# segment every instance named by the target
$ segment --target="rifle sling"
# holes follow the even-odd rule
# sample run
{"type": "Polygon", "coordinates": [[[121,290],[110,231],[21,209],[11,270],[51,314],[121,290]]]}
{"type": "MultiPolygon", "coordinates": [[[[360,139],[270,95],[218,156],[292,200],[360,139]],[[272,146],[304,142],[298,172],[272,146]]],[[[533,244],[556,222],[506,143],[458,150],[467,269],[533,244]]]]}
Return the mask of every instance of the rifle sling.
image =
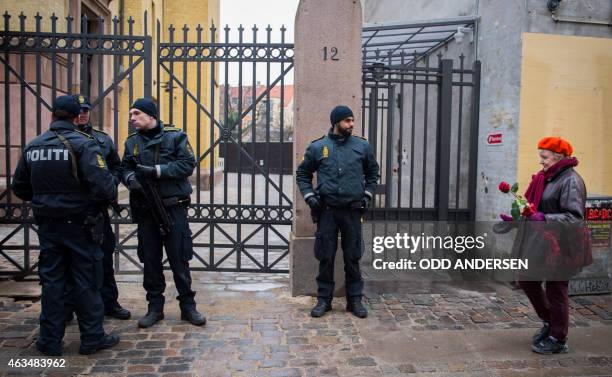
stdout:
{"type": "Polygon", "coordinates": [[[77,164],[76,155],[72,146],[66,138],[62,135],[54,131],[54,133],[62,143],[67,149],[70,155],[71,159],[71,166],[72,174],[76,181],[80,184],[80,180],[78,176],[78,168],[77,164]]]}

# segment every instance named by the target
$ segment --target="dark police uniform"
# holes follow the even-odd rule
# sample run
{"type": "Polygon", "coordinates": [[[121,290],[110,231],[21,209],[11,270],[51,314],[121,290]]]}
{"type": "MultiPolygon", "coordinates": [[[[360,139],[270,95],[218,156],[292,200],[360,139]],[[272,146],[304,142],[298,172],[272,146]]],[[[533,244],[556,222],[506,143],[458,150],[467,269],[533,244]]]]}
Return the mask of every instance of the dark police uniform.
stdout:
{"type": "Polygon", "coordinates": [[[173,223],[171,231],[165,237],[160,234],[159,228],[143,198],[137,193],[130,193],[130,204],[133,209],[133,215],[138,224],[138,257],[144,265],[144,287],[147,293],[146,297],[149,304],[149,312],[163,313],[165,299],[163,293],[166,287],[162,264],[163,246],[165,246],[167,256],[177,289],[181,312],[185,313],[195,309],[195,293],[191,288],[191,281],[189,263],[193,256],[192,234],[187,221],[187,207],[192,189],[188,179],[192,173],[196,163],[194,155],[186,134],[180,128],[166,127],[159,120],[157,127],[152,130],[133,133],[126,140],[122,163],[123,171],[123,181],[127,186],[135,173],[131,161],[134,156],[138,156],[140,165],[155,166],[157,170],[157,187],[161,197],[168,203],[174,197],[176,205],[166,206],[167,212],[173,223]]]}
{"type": "Polygon", "coordinates": [[[297,184],[305,200],[314,195],[319,195],[324,205],[317,226],[315,237],[315,256],[319,263],[319,273],[317,277],[318,289],[317,296],[322,299],[331,300],[334,290],[334,263],[337,246],[338,230],[341,234],[341,243],[343,251],[347,298],[360,298],[362,294],[363,284],[359,268],[359,261],[363,252],[361,225],[362,208],[358,208],[361,199],[367,195],[372,199],[379,176],[379,167],[367,140],[359,136],[342,136],[333,134],[333,127],[326,135],[311,142],[307,148],[303,160],[299,165],[296,172],[297,184]],[[317,187],[313,188],[312,182],[313,172],[317,172],[317,187]]]}
{"type": "MultiPolygon", "coordinates": [[[[104,254],[103,263],[103,282],[101,290],[102,299],[105,307],[105,312],[109,312],[119,307],[118,300],[118,290],[114,274],[113,259],[116,243],[115,235],[112,228],[108,211],[108,204],[101,208],[104,219],[103,230],[103,242],[101,247],[104,254]]],[[[117,186],[121,179],[121,159],[120,159],[113,141],[109,135],[102,131],[93,128],[90,124],[76,126],[79,130],[89,135],[95,140],[98,145],[109,170],[115,179],[115,185],[117,186]]]]}
{"type": "Polygon", "coordinates": [[[96,350],[105,337],[103,326],[104,309],[100,293],[102,278],[102,262],[103,254],[99,246],[84,229],[87,215],[99,215],[101,205],[115,199],[117,194],[115,180],[109,171],[97,145],[92,137],[76,130],[70,121],[58,120],[51,123],[49,131],[38,136],[26,146],[16,169],[13,181],[13,192],[22,200],[30,200],[39,229],[38,233],[41,248],[38,268],[42,289],[40,324],[40,335],[37,341],[37,348],[50,355],[61,354],[61,342],[65,332],[64,311],[65,280],[67,276],[73,280],[75,293],[74,299],[81,336],[81,353],[90,353],[96,350]]]}

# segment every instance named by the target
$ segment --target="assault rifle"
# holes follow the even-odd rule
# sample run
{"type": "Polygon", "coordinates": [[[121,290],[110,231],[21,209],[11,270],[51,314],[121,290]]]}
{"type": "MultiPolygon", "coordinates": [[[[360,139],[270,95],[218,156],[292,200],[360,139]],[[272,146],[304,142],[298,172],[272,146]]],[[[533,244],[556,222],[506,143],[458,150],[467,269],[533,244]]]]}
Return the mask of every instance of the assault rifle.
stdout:
{"type": "MultiPolygon", "coordinates": [[[[149,206],[151,210],[154,220],[158,224],[161,236],[169,234],[173,225],[172,220],[169,216],[164,205],[163,200],[160,195],[155,182],[150,178],[144,177],[135,170],[136,178],[142,187],[142,195],[149,206]]],[[[134,168],[141,163],[138,156],[132,156],[132,160],[131,162],[134,168]]]]}

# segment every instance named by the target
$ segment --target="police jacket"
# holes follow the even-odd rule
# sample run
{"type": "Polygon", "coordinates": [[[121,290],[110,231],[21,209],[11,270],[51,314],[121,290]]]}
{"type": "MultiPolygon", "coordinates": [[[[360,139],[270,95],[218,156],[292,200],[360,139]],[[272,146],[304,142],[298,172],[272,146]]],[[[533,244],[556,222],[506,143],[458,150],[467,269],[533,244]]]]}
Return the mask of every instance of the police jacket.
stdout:
{"type": "Polygon", "coordinates": [[[296,172],[296,178],[299,189],[305,199],[313,195],[319,195],[329,206],[344,206],[352,202],[361,200],[366,195],[372,198],[375,191],[375,187],[379,178],[379,166],[375,159],[371,148],[367,140],[359,136],[352,135],[343,137],[333,134],[331,128],[328,134],[311,142],[307,148],[303,160],[299,165],[296,172]],[[312,182],[313,172],[317,172],[317,187],[313,188],[312,182]]]}
{"type": "Polygon", "coordinates": [[[157,167],[157,184],[159,192],[162,198],[177,197],[189,197],[192,192],[192,187],[187,178],[192,175],[196,163],[192,148],[189,144],[187,136],[180,128],[172,127],[164,127],[163,123],[159,120],[158,125],[161,129],[152,136],[146,136],[151,132],[136,132],[128,136],[125,142],[124,156],[122,160],[123,182],[127,185],[134,172],[134,157],[141,165],[153,166],[157,167]]]}
{"type": "Polygon", "coordinates": [[[38,136],[26,146],[18,163],[12,182],[12,190],[21,199],[31,201],[35,215],[49,217],[65,217],[73,215],[82,215],[85,211],[98,209],[104,204],[116,199],[117,189],[114,180],[96,143],[92,137],[75,129],[73,123],[63,120],[58,120],[51,123],[49,131],[38,136]]]}
{"type": "Polygon", "coordinates": [[[116,179],[117,186],[121,180],[121,160],[113,141],[109,135],[102,131],[93,128],[89,122],[89,124],[77,126],[79,130],[86,133],[94,138],[98,145],[109,170],[116,179]]]}

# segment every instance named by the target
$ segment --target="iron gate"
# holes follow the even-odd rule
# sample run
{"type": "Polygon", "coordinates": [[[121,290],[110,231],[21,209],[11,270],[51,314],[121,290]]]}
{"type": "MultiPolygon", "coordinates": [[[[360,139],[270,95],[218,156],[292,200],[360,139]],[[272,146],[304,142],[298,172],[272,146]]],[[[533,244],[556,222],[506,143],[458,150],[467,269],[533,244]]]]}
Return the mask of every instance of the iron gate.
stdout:
{"type": "Polygon", "coordinates": [[[408,54],[401,52],[399,64],[386,63],[384,59],[374,64],[364,65],[362,103],[363,108],[362,131],[370,141],[381,167],[381,180],[376,192],[374,209],[368,213],[367,220],[412,221],[469,221],[475,218],[475,204],[480,72],[480,61],[475,61],[472,67],[466,68],[462,54],[457,62],[439,56],[430,60],[430,55],[408,54]]]}
{"type": "MultiPolygon", "coordinates": [[[[35,271],[39,246],[31,233],[37,231],[29,204],[20,202],[11,192],[9,183],[17,161],[26,143],[46,128],[50,120],[50,104],[57,95],[74,92],[88,94],[93,102],[92,121],[96,128],[107,130],[121,149],[126,133],[120,125],[127,117],[118,110],[141,95],[151,96],[153,83],[157,83],[157,99],[160,104],[161,119],[188,132],[199,162],[192,178],[194,191],[188,214],[193,233],[194,255],[192,270],[288,272],[288,238],[292,217],[291,178],[281,158],[279,169],[269,169],[278,162],[270,155],[276,143],[285,149],[293,133],[286,120],[288,104],[285,100],[285,78],[293,67],[293,44],[285,42],[285,28],[281,29],[279,42],[272,42],[272,31],[268,26],[265,41],[258,42],[258,27],[253,27],[251,40],[247,42],[243,27],[238,28],[237,42],[231,42],[229,28],[224,29],[224,38],[219,41],[217,29],[213,26],[206,33],[199,25],[192,34],[184,25],[182,40],[175,41],[175,28],[168,28],[168,40],[153,47],[145,11],[142,36],[134,33],[134,18],[127,19],[127,35],[122,34],[121,20],[114,18],[107,26],[104,19],[81,19],[80,32],[75,32],[75,21],[69,17],[64,22],[52,15],[50,31],[42,31],[40,15],[35,16],[35,31],[26,30],[26,16],[20,14],[17,28],[8,13],[4,15],[4,30],[0,38],[0,61],[3,67],[4,113],[0,149],[6,160],[1,173],[4,179],[0,200],[0,275],[27,276],[35,271]],[[237,172],[226,169],[223,160],[229,148],[238,153],[237,172]],[[238,99],[230,94],[230,70],[236,68],[238,99]],[[243,84],[243,69],[250,69],[251,86],[243,84]],[[259,84],[256,76],[264,66],[265,87],[259,84]],[[218,70],[224,71],[224,85],[217,84],[218,70]],[[195,115],[195,122],[188,122],[188,111],[195,115]],[[151,57],[156,48],[157,60],[151,57]],[[264,146],[255,149],[255,142],[264,146]]],[[[136,228],[131,222],[125,189],[120,194],[121,214],[113,213],[112,220],[117,240],[115,267],[117,273],[141,273],[142,267],[136,256],[136,228]]],[[[159,22],[156,28],[157,35],[162,36],[159,22]]]]}

